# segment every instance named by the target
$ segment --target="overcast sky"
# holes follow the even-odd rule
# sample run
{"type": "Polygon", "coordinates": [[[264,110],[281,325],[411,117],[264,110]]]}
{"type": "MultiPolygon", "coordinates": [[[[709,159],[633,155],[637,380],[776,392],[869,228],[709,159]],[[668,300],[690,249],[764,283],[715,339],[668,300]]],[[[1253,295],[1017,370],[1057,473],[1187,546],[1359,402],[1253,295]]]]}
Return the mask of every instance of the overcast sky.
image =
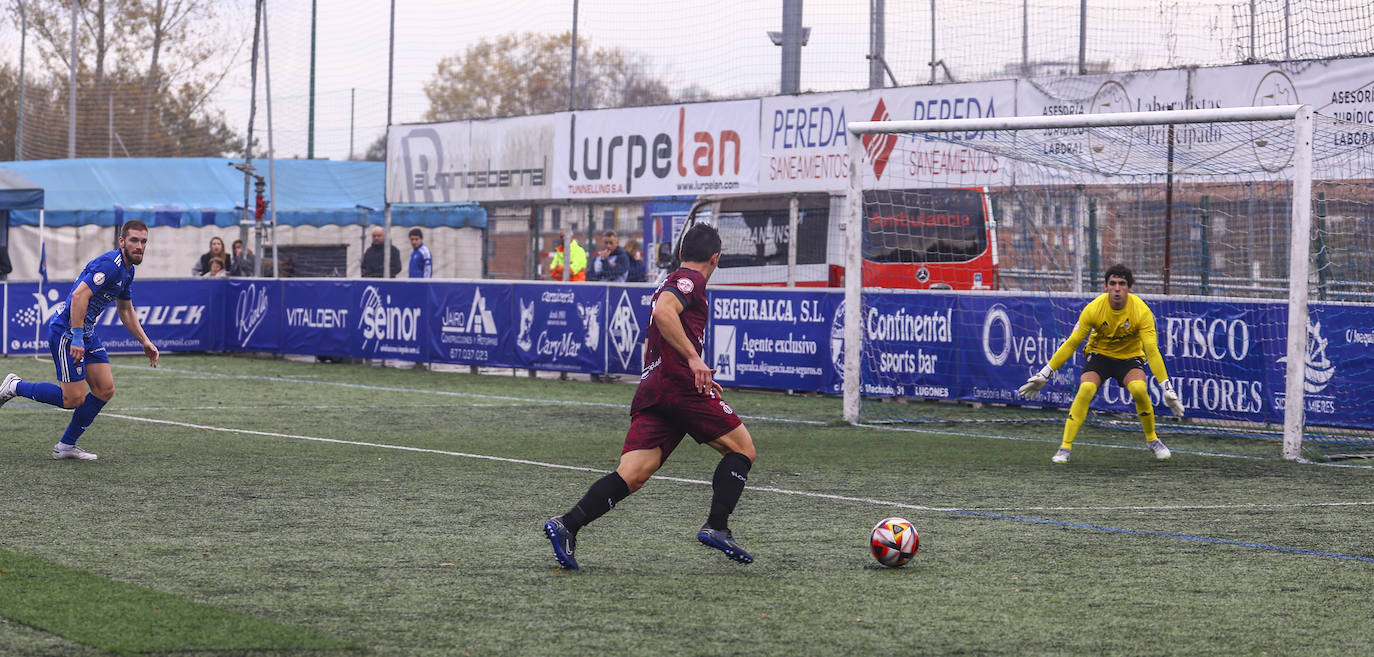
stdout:
{"type": "MultiPolygon", "coordinates": [[[[780,51],[765,34],[781,28],[783,0],[580,0],[577,19],[579,38],[597,47],[615,46],[647,57],[653,72],[675,91],[695,84],[722,98],[776,94],[779,89],[780,51]]],[[[1021,62],[1023,29],[1031,61],[1057,61],[1072,65],[1078,55],[1078,0],[936,0],[933,33],[930,0],[886,0],[886,59],[898,85],[929,83],[932,41],[951,78],[960,81],[1010,76],[1004,67],[1021,62]]],[[[317,0],[315,157],[342,159],[362,152],[383,133],[387,122],[389,1],[385,0],[317,0]]],[[[573,0],[395,0],[395,53],[392,122],[419,122],[429,105],[422,86],[434,76],[439,59],[461,53],[479,40],[513,32],[560,33],[573,28],[573,0]]],[[[1089,0],[1087,60],[1107,62],[1115,70],[1236,62],[1246,33],[1243,3],[1194,0],[1089,0]]],[[[268,0],[274,144],[280,157],[305,156],[308,123],[311,1],[268,0]]],[[[809,44],[803,48],[801,87],[814,92],[867,87],[870,0],[803,0],[803,24],[811,28],[809,44]]],[[[246,128],[250,91],[247,48],[235,60],[215,101],[236,129],[246,128]]],[[[1370,12],[1357,0],[1293,0],[1294,5],[1309,5],[1291,24],[1298,33],[1327,13],[1370,12]]],[[[1261,56],[1280,39],[1283,0],[1258,0],[1261,56]]],[[[251,34],[252,0],[217,1],[224,31],[251,34]]],[[[13,25],[0,32],[0,53],[17,60],[13,25]]],[[[261,98],[255,128],[265,146],[266,105],[261,98]]],[[[1353,29],[1367,35],[1373,27],[1356,22],[1353,29]]]]}

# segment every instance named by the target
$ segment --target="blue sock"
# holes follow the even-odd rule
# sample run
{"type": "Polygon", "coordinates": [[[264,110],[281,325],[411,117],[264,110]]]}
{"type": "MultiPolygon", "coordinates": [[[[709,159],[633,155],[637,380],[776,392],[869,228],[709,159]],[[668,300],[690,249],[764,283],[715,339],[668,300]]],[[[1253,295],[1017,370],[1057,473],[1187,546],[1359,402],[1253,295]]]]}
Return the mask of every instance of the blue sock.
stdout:
{"type": "Polygon", "coordinates": [[[73,445],[91,424],[106,402],[92,394],[88,393],[83,403],[75,409],[69,425],[61,439],[62,444],[73,445]]]}
{"type": "Polygon", "coordinates": [[[62,390],[59,385],[47,382],[34,382],[20,381],[16,387],[17,394],[26,398],[62,408],[62,390]]]}

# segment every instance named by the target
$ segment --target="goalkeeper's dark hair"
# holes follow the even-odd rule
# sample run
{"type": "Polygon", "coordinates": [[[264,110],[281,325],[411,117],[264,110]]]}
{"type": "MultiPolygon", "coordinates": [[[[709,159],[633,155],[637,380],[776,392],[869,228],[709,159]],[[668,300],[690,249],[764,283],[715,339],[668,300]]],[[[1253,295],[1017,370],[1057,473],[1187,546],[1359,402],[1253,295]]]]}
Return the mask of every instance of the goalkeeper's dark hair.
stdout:
{"type": "Polygon", "coordinates": [[[712,256],[721,251],[721,239],[716,227],[706,224],[698,223],[693,225],[683,237],[680,250],[680,259],[685,262],[708,262],[712,256]]]}
{"type": "Polygon", "coordinates": [[[1133,287],[1134,279],[1133,273],[1128,267],[1121,263],[1117,263],[1108,268],[1104,275],[1104,285],[1114,276],[1123,278],[1126,280],[1128,287],[1133,287]]]}

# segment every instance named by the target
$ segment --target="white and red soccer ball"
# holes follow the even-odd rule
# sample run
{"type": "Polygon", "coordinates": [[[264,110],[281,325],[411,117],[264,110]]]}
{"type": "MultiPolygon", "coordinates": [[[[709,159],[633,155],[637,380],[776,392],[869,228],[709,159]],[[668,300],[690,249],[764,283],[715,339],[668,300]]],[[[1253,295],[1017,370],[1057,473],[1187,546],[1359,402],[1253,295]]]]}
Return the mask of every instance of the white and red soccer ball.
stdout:
{"type": "Polygon", "coordinates": [[[919,546],[919,536],[913,525],[908,521],[899,517],[888,517],[879,522],[872,530],[870,545],[874,557],[883,565],[895,568],[903,565],[917,554],[919,546]]]}

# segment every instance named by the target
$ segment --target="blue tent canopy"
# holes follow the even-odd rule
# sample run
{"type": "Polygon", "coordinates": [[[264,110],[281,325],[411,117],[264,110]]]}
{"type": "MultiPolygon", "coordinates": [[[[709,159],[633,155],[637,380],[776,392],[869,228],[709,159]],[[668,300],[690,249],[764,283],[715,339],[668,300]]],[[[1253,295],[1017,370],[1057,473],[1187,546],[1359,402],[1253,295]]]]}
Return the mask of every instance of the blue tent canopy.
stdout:
{"type": "MultiPolygon", "coordinates": [[[[8,162],[5,166],[36,184],[39,202],[35,207],[46,205],[45,223],[52,226],[90,225],[111,226],[136,218],[152,226],[237,226],[244,198],[244,176],[225,158],[148,158],[144,159],[81,159],[8,162]]],[[[354,225],[383,222],[385,164],[380,162],[301,160],[279,160],[275,162],[277,220],[280,225],[354,225]]],[[[392,205],[392,223],[401,226],[486,227],[486,210],[474,202],[448,205],[392,205]]],[[[11,213],[11,225],[38,225],[37,209],[17,209],[11,213]]],[[[262,160],[255,162],[259,175],[267,176],[268,164],[262,160]]]]}
{"type": "Polygon", "coordinates": [[[39,209],[44,207],[44,189],[36,183],[15,172],[5,168],[0,168],[0,211],[9,210],[39,209]]]}

